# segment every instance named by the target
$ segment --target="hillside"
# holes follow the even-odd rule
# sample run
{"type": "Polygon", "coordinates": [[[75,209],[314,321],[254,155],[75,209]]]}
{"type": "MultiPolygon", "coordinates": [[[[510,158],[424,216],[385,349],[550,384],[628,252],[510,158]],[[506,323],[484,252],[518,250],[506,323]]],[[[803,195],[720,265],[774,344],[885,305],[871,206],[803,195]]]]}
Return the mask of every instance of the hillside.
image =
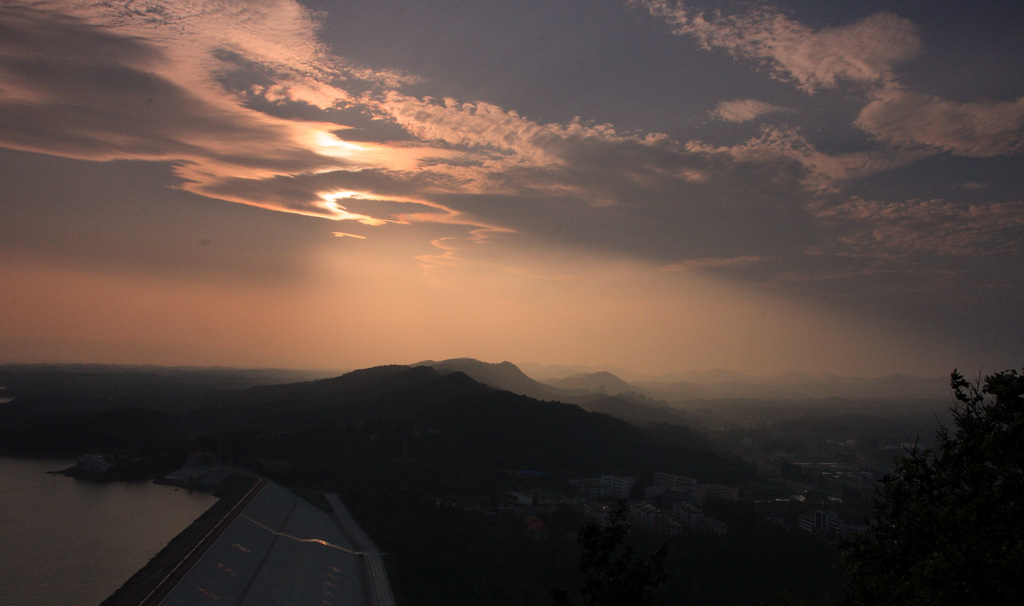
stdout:
{"type": "Polygon", "coordinates": [[[461,372],[466,374],[479,382],[494,388],[532,397],[538,399],[556,399],[561,395],[559,390],[531,378],[524,373],[514,364],[507,361],[499,363],[487,363],[471,358],[459,358],[440,361],[427,361],[421,362],[416,365],[430,367],[442,373],[461,372]]]}
{"type": "MultiPolygon", "coordinates": [[[[490,365],[470,360],[458,360],[432,367],[391,365],[358,370],[333,378],[231,390],[221,389],[187,397],[169,407],[183,412],[148,412],[144,396],[134,394],[130,410],[125,400],[91,397],[84,381],[82,396],[35,396],[15,399],[0,410],[0,437],[7,436],[4,444],[20,453],[50,453],[62,443],[65,455],[78,451],[119,452],[226,448],[245,463],[273,457],[304,468],[308,480],[328,460],[346,459],[347,468],[370,469],[400,453],[404,461],[416,460],[419,472],[403,477],[412,484],[440,481],[479,469],[534,469],[566,475],[605,473],[646,474],[657,468],[686,468],[692,464],[730,474],[749,474],[747,466],[703,450],[696,442],[680,445],[654,441],[631,423],[568,403],[545,401],[488,386],[454,367],[461,366],[489,376],[494,381],[538,388],[511,363],[490,365]],[[216,448],[208,440],[216,436],[216,448]]],[[[645,402],[605,396],[592,404],[640,425],[645,402]]],[[[115,370],[97,391],[105,394],[115,370]]]]}
{"type": "Polygon", "coordinates": [[[660,423],[683,423],[684,416],[665,402],[656,400],[637,392],[637,388],[609,372],[579,373],[560,380],[551,380],[549,384],[541,383],[530,378],[511,362],[492,364],[469,358],[461,358],[439,362],[424,362],[424,364],[442,372],[462,372],[476,380],[496,389],[544,400],[553,400],[576,405],[587,411],[603,413],[639,427],[660,423]]]}
{"type": "Polygon", "coordinates": [[[548,380],[549,384],[559,389],[607,395],[615,395],[625,392],[637,391],[636,387],[609,372],[603,371],[591,373],[579,373],[560,379],[548,380]]]}
{"type": "MultiPolygon", "coordinates": [[[[511,603],[544,603],[551,587],[573,582],[578,557],[572,539],[581,521],[580,507],[562,503],[536,512],[552,530],[550,540],[536,541],[525,536],[521,516],[509,513],[510,492],[575,495],[571,480],[607,474],[636,476],[648,482],[656,470],[677,473],[731,486],[761,486],[764,481],[752,465],[721,452],[707,436],[674,423],[681,414],[637,393],[577,395],[584,406],[612,413],[590,412],[572,403],[545,401],[486,385],[450,364],[441,367],[391,365],[364,369],[331,378],[191,393],[174,404],[181,412],[118,408],[123,399],[68,395],[20,397],[0,408],[0,449],[18,441],[20,454],[37,454],[62,443],[80,452],[112,453],[116,464],[139,474],[160,475],[178,467],[188,453],[214,452],[227,463],[253,470],[287,486],[338,493],[387,554],[388,577],[409,603],[484,604],[490,595],[517,596],[511,603]]],[[[692,591],[701,596],[728,596],[717,603],[750,602],[750,595],[772,595],[782,588],[811,581],[827,586],[828,548],[753,516],[753,509],[728,519],[731,534],[716,538],[685,534],[671,539],[674,560],[668,565],[680,579],[666,594],[692,591]],[[741,563],[779,553],[788,568],[766,567],[743,571],[751,583],[734,594],[731,576],[741,563]]],[[[464,359],[456,365],[489,376],[497,384],[519,381],[519,386],[530,386],[511,364],[490,365],[464,359]]]]}

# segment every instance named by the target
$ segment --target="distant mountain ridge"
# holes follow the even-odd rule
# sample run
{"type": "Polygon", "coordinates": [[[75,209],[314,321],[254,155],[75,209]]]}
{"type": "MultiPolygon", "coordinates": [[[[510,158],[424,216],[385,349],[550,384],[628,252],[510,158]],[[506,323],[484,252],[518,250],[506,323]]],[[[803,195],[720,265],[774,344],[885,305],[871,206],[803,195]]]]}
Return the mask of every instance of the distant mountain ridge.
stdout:
{"type": "Polygon", "coordinates": [[[429,361],[419,363],[442,372],[463,372],[478,381],[496,389],[543,400],[553,400],[578,406],[587,411],[606,414],[639,427],[655,423],[682,423],[681,414],[666,403],[653,400],[640,392],[638,388],[609,372],[579,373],[553,384],[544,384],[530,378],[511,362],[492,364],[469,358],[459,358],[439,362],[429,361]]]}
{"type": "MultiPolygon", "coordinates": [[[[84,452],[145,452],[161,460],[173,460],[181,450],[217,446],[243,464],[260,470],[263,460],[285,460],[295,467],[293,479],[331,476],[340,460],[356,470],[346,476],[360,482],[379,482],[381,470],[424,493],[495,480],[500,470],[528,469],[574,477],[605,473],[639,475],[666,468],[696,469],[709,476],[749,477],[753,468],[707,450],[681,427],[669,437],[647,433],[626,421],[563,402],[545,401],[488,386],[453,368],[459,366],[514,379],[529,387],[512,364],[491,365],[464,360],[441,367],[390,365],[359,370],[331,378],[233,390],[217,389],[198,397],[188,394],[180,405],[154,411],[140,395],[137,407],[126,407],[127,400],[90,397],[87,390],[76,396],[24,396],[0,406],[0,454],[56,454],[75,456],[84,452]]],[[[102,391],[119,386],[113,375],[93,387],[102,391]]],[[[135,380],[128,371],[123,380],[135,380]]]]}
{"type": "Polygon", "coordinates": [[[605,371],[581,372],[571,367],[553,366],[546,367],[533,364],[530,369],[545,377],[546,383],[578,396],[580,389],[594,393],[621,393],[631,391],[656,399],[670,401],[744,398],[759,399],[818,399],[822,398],[867,399],[925,399],[944,398],[948,396],[948,377],[920,377],[898,374],[875,378],[850,377],[826,373],[818,375],[797,372],[761,377],[724,369],[678,372],[660,376],[634,377],[627,382],[616,375],[605,371]],[[602,384],[607,388],[605,392],[599,391],[602,384]]]}
{"type": "Polygon", "coordinates": [[[777,399],[807,399],[830,398],[855,399],[925,399],[944,398],[948,396],[948,378],[927,378],[899,375],[876,378],[847,377],[827,374],[818,376],[795,373],[762,378],[725,371],[717,371],[710,373],[678,373],[665,378],[653,379],[636,383],[637,389],[649,396],[669,400],[719,399],[730,398],[777,399]]]}
{"type": "MultiPolygon", "coordinates": [[[[654,468],[656,460],[667,461],[679,456],[698,464],[735,473],[748,473],[745,467],[719,458],[681,428],[677,431],[688,439],[686,444],[667,445],[654,442],[635,425],[612,414],[596,414],[569,402],[544,401],[495,386],[485,385],[457,367],[480,373],[496,383],[501,378],[536,390],[537,386],[510,363],[490,364],[468,359],[412,365],[390,365],[359,370],[337,377],[291,384],[256,387],[237,392],[216,394],[204,407],[189,414],[190,430],[211,433],[296,435],[333,428],[364,426],[386,434],[412,436],[421,461],[472,469],[482,464],[509,469],[576,470],[635,474],[654,468]]],[[[555,389],[540,384],[546,394],[555,389]]]]}
{"type": "Polygon", "coordinates": [[[911,400],[934,403],[948,400],[948,381],[899,375],[872,379],[795,373],[763,378],[726,371],[690,372],[628,382],[608,371],[575,372],[547,384],[534,380],[512,362],[486,363],[469,357],[438,361],[428,360],[415,365],[390,365],[361,369],[340,376],[302,381],[311,375],[297,372],[87,365],[0,365],[0,384],[8,387],[3,396],[14,401],[4,404],[0,417],[31,416],[58,410],[98,411],[129,407],[188,414],[193,427],[201,427],[204,419],[214,424],[230,421],[235,428],[247,416],[235,413],[245,408],[251,417],[282,411],[301,414],[345,403],[361,402],[354,410],[388,409],[394,399],[425,402],[460,394],[482,394],[489,390],[505,391],[543,401],[573,404],[585,410],[610,415],[638,427],[664,423],[691,425],[698,422],[692,412],[707,402],[734,400],[773,402],[820,402],[831,399],[859,408],[873,401],[911,400]],[[278,376],[287,382],[273,382],[278,376]]]}
{"type": "Polygon", "coordinates": [[[558,390],[549,385],[536,381],[525,374],[513,363],[506,361],[499,363],[488,363],[472,358],[457,358],[440,361],[429,360],[417,363],[413,366],[423,366],[432,368],[442,373],[463,372],[477,381],[494,388],[542,400],[557,398],[560,394],[558,390]]]}
{"type": "MultiPolygon", "coordinates": [[[[691,371],[627,382],[609,371],[573,372],[562,378],[549,378],[543,383],[532,379],[511,362],[491,364],[470,358],[422,362],[442,372],[460,371],[491,387],[540,399],[553,400],[575,404],[587,410],[612,415],[638,426],[664,422],[687,424],[687,417],[679,412],[692,407],[691,403],[716,400],[815,401],[834,398],[850,402],[898,400],[939,401],[948,397],[948,381],[943,378],[926,378],[898,375],[876,378],[847,377],[827,374],[815,375],[794,372],[768,377],[759,377],[729,370],[691,371]]],[[[572,371],[570,367],[547,367],[548,372],[558,369],[572,371]]]]}
{"type": "Polygon", "coordinates": [[[589,393],[615,395],[626,392],[633,392],[638,391],[636,387],[608,371],[600,371],[591,373],[578,373],[561,379],[549,380],[548,384],[563,390],[583,391],[589,393]]]}

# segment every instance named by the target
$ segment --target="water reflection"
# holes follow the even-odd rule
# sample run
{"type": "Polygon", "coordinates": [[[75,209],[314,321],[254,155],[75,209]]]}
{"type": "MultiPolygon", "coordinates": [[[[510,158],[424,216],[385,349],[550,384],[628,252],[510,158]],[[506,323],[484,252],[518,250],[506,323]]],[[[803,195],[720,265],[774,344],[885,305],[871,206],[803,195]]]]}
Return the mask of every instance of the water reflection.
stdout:
{"type": "Polygon", "coordinates": [[[0,457],[0,563],[0,595],[5,606],[94,606],[107,597],[140,568],[172,538],[215,502],[215,498],[205,493],[186,491],[145,482],[97,484],[45,473],[74,465],[73,459],[27,460],[0,457]]]}

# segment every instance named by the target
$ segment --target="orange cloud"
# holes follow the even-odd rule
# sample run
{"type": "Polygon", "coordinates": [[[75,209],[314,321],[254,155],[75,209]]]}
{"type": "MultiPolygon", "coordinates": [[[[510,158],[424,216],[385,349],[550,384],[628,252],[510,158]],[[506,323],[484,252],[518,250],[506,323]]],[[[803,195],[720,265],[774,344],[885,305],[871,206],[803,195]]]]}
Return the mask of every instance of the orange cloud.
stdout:
{"type": "Polygon", "coordinates": [[[788,112],[786,108],[765,102],[751,99],[727,101],[719,103],[711,113],[715,118],[729,122],[746,122],[771,113],[788,112]]]}
{"type": "MultiPolygon", "coordinates": [[[[272,210],[378,226],[390,223],[439,222],[462,225],[469,219],[439,204],[402,198],[441,211],[389,218],[349,211],[342,199],[355,195],[362,201],[399,199],[370,191],[351,194],[332,188],[299,191],[283,196],[231,190],[225,185],[243,180],[258,183],[312,174],[374,170],[410,173],[458,154],[442,147],[345,140],[346,125],[322,120],[284,119],[253,107],[253,98],[273,104],[300,103],[323,110],[365,103],[331,82],[362,79],[372,86],[393,86],[416,80],[393,71],[363,69],[330,54],[316,39],[317,21],[299,4],[286,0],[251,3],[212,1],[201,6],[165,0],[143,14],[89,2],[33,3],[0,7],[0,23],[5,31],[0,46],[0,146],[85,160],[138,160],[171,162],[183,189],[200,195],[272,210]],[[254,84],[243,97],[225,88],[220,79],[227,73],[244,80],[254,68],[271,84],[254,84]]],[[[492,228],[486,224],[472,224],[472,228],[492,228]]]]}

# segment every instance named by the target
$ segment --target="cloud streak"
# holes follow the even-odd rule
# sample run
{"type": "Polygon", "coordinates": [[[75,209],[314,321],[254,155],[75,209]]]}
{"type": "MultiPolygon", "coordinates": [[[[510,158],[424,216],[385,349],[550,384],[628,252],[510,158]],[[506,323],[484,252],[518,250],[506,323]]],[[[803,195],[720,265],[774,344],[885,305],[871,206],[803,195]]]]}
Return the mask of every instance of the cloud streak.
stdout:
{"type": "MultiPolygon", "coordinates": [[[[0,8],[0,77],[0,143],[10,148],[86,160],[138,160],[171,162],[183,188],[195,194],[268,209],[366,225],[439,223],[460,229],[452,238],[477,241],[515,229],[444,205],[438,197],[455,193],[568,195],[598,206],[620,203],[618,199],[575,179],[591,150],[622,159],[633,181],[675,170],[684,181],[702,178],[689,161],[670,161],[674,166],[642,166],[638,149],[662,145],[663,135],[620,135],[608,124],[541,124],[490,103],[413,97],[398,90],[417,79],[394,71],[363,68],[330,54],[316,39],[317,23],[304,8],[287,0],[268,0],[260,3],[210,2],[202,6],[170,1],[151,3],[30,2],[0,8]],[[376,120],[395,124],[411,136],[407,140],[347,141],[349,126],[331,116],[338,109],[353,110],[376,120]],[[428,210],[381,212],[367,204],[419,206],[428,210]],[[528,184],[508,177],[519,168],[545,177],[528,184]],[[275,108],[302,110],[308,118],[281,117],[275,108]],[[349,210],[352,201],[362,202],[362,212],[349,210]]],[[[449,261],[455,248],[445,238],[434,241],[449,261]]]]}
{"type": "MultiPolygon", "coordinates": [[[[372,78],[371,84],[393,84],[402,80],[399,76],[351,67],[325,53],[312,37],[316,25],[295,2],[271,1],[259,3],[211,2],[199,9],[185,3],[163,2],[142,9],[134,4],[48,3],[4,7],[0,62],[4,83],[0,98],[4,110],[1,136],[8,147],[89,160],[132,159],[176,161],[187,187],[201,194],[205,186],[223,177],[267,177],[342,168],[413,167],[425,156],[444,155],[444,151],[346,141],[337,135],[347,127],[327,120],[287,120],[247,107],[246,100],[230,93],[220,81],[225,78],[273,78],[273,85],[252,87],[271,103],[300,103],[323,109],[353,103],[352,95],[328,82],[372,78]]],[[[314,204],[309,213],[332,215],[314,204]]]]}

